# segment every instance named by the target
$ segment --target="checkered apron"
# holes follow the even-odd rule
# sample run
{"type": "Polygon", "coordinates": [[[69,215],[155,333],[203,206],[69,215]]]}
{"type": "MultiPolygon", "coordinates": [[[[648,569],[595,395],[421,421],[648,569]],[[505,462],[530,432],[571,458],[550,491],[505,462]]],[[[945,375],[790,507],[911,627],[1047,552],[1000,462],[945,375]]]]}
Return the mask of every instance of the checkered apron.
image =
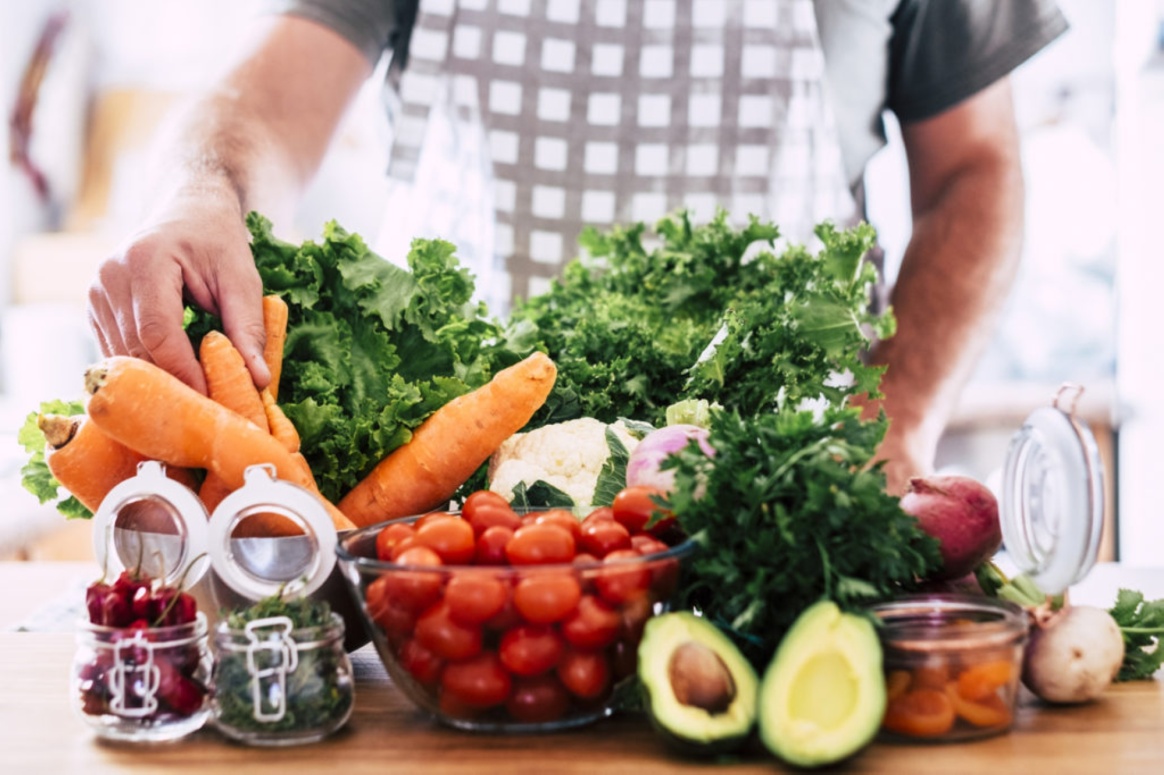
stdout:
{"type": "Polygon", "coordinates": [[[583,226],[655,220],[682,206],[704,221],[722,206],[739,223],[752,213],[772,218],[790,240],[809,241],[812,226],[822,219],[847,220],[855,208],[845,179],[835,126],[825,93],[824,64],[811,0],[421,0],[409,46],[407,67],[390,66],[387,89],[394,136],[389,165],[390,197],[386,254],[402,255],[411,236],[439,236],[454,242],[492,309],[505,310],[511,298],[538,294],[577,251],[577,237],[583,226]]]}

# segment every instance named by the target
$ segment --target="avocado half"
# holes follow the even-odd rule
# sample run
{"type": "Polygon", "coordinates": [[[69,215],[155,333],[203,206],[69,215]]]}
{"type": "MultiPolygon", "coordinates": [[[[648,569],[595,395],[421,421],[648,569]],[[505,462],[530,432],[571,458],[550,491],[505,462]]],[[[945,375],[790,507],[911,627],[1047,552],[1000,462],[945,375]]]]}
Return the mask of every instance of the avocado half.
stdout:
{"type": "Polygon", "coordinates": [[[711,623],[688,612],[673,612],[652,618],[647,622],[638,652],[638,675],[646,694],[646,708],[652,722],[670,742],[687,751],[714,753],[730,750],[746,739],[753,727],[756,716],[758,679],[754,669],[732,641],[711,623]]]}
{"type": "Polygon", "coordinates": [[[772,753],[791,764],[803,767],[816,767],[834,763],[853,755],[871,741],[879,729],[886,707],[886,692],[882,669],[882,651],[876,631],[870,620],[842,612],[834,602],[822,600],[802,612],[783,639],[764,675],[760,690],[758,719],[761,740],[772,753]]]}

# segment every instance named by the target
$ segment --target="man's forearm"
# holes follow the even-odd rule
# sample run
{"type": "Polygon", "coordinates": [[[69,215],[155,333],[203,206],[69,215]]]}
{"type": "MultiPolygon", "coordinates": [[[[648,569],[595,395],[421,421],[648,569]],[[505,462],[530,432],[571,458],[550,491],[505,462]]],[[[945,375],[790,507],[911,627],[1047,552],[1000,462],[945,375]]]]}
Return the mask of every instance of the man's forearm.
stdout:
{"type": "Polygon", "coordinates": [[[994,322],[1011,286],[1020,255],[1023,217],[1023,188],[1018,159],[1005,155],[969,167],[952,178],[928,206],[915,212],[913,234],[891,297],[898,327],[896,336],[875,346],[870,360],[888,366],[883,382],[884,407],[894,426],[890,433],[909,435],[914,452],[923,460],[930,460],[963,386],[991,336],[994,322]]]}
{"type": "Polygon", "coordinates": [[[317,171],[343,113],[370,72],[370,65],[354,46],[327,28],[297,17],[275,17],[260,25],[251,48],[213,89],[190,104],[172,125],[158,155],[165,165],[155,177],[154,201],[161,203],[191,195],[227,197],[236,202],[241,212],[260,210],[277,222],[290,217],[296,202],[317,171]]]}

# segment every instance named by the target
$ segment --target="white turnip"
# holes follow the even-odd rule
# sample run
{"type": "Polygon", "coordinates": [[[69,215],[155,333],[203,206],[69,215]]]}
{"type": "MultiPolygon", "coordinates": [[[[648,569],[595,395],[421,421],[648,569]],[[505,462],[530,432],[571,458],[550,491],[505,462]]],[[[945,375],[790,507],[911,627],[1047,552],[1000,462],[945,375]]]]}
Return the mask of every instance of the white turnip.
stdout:
{"type": "Polygon", "coordinates": [[[1107,611],[1093,606],[1069,606],[1045,615],[1036,614],[1029,641],[1025,649],[1022,679],[1025,686],[1040,698],[1050,703],[1073,704],[1094,700],[1110,685],[1119,671],[1124,657],[1124,640],[1119,626],[1107,611]]]}
{"type": "Polygon", "coordinates": [[[938,540],[942,561],[942,568],[932,576],[931,580],[957,579],[970,573],[999,549],[1002,539],[997,500],[990,490],[972,477],[950,475],[911,479],[908,491],[900,500],[901,508],[916,518],[922,530],[938,540]]]}

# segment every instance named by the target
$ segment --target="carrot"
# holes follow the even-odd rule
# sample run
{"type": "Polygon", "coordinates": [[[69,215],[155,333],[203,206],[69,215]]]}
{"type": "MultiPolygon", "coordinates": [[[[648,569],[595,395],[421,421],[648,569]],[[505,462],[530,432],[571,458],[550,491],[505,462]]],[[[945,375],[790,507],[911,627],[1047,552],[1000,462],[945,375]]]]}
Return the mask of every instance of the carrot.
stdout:
{"type": "MultiPolygon", "coordinates": [[[[277,477],[307,488],[322,499],[309,469],[268,432],[183,383],[172,375],[149,362],[131,357],[115,356],[104,360],[86,370],[85,383],[90,396],[89,417],[108,435],[139,453],[175,466],[204,468],[220,477],[229,488],[236,489],[244,484],[244,472],[248,466],[263,463],[274,465],[277,477]]],[[[336,511],[331,511],[337,529],[349,529],[353,524],[336,511]]]]}
{"type": "Polygon", "coordinates": [[[208,513],[212,513],[226,496],[232,492],[231,488],[226,484],[222,478],[212,473],[208,473],[198,491],[198,495],[208,513]]]}
{"type": "MultiPolygon", "coordinates": [[[[61,485],[90,511],[96,512],[104,498],[113,487],[136,474],[138,465],[148,458],[112,439],[84,415],[70,416],[49,414],[38,417],[38,425],[46,439],[45,461],[53,475],[61,485]]],[[[167,476],[187,486],[195,486],[191,472],[183,468],[167,467],[167,476]]]]}
{"type": "Polygon", "coordinates": [[[223,333],[211,330],[202,339],[199,350],[200,361],[206,381],[209,397],[223,406],[241,415],[263,430],[268,430],[266,411],[241,354],[223,333]]]}
{"type": "Polygon", "coordinates": [[[269,388],[265,388],[260,394],[267,418],[269,429],[272,435],[282,443],[291,452],[299,452],[301,440],[297,430],[294,425],[277,404],[273,395],[269,388]]]}
{"type": "Polygon", "coordinates": [[[273,398],[277,399],[287,333],[287,327],[289,312],[287,304],[281,297],[272,294],[264,297],[262,303],[266,340],[263,356],[271,377],[268,387],[273,398]]]}
{"type": "Polygon", "coordinates": [[[138,464],[146,458],[109,437],[84,416],[42,415],[38,419],[38,424],[46,439],[45,459],[50,471],[66,490],[91,511],[96,512],[104,498],[113,487],[136,473],[138,464]]]}
{"type": "Polygon", "coordinates": [[[524,360],[497,373],[489,383],[450,402],[436,411],[416,429],[410,441],[390,453],[340,501],[339,508],[356,524],[362,526],[388,519],[426,512],[448,501],[459,487],[494,453],[504,440],[522,428],[547,398],[556,378],[556,365],[544,353],[535,353],[524,360]]]}

